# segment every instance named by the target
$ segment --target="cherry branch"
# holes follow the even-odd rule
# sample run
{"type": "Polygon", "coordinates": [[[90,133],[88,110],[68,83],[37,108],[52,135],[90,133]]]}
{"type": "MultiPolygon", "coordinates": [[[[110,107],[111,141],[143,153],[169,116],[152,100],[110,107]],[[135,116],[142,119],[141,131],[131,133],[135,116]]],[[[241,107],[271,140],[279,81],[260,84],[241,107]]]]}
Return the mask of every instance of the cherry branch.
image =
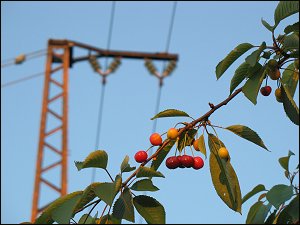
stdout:
{"type": "MultiPolygon", "coordinates": [[[[223,101],[216,105],[210,104],[211,109],[206,113],[202,116],[195,120],[189,123],[185,123],[185,127],[179,128],[178,136],[179,136],[184,132],[188,130],[193,128],[196,124],[202,121],[207,121],[208,119],[215,111],[228,103],[237,95],[242,91],[242,88],[239,88],[227,98],[223,101]]],[[[151,156],[136,169],[127,179],[122,185],[122,187],[123,187],[127,186],[128,182],[137,174],[140,168],[144,166],[150,161],[158,155],[162,149],[168,145],[170,141],[169,139],[166,139],[153,155],[151,156]]]]}

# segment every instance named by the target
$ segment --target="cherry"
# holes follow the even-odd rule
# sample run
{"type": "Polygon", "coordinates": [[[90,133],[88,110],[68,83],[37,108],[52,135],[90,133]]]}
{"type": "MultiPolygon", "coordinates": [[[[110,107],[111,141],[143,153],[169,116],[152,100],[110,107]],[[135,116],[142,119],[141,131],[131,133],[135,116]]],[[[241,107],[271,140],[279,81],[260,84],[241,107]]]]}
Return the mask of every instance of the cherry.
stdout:
{"type": "Polygon", "coordinates": [[[193,146],[196,151],[200,151],[199,146],[198,148],[199,139],[197,139],[193,141],[193,146]]]}
{"type": "Polygon", "coordinates": [[[184,155],[183,155],[181,159],[181,161],[182,165],[188,168],[192,167],[194,163],[194,158],[192,156],[184,155]]]}
{"type": "Polygon", "coordinates": [[[185,168],[185,167],[182,163],[182,156],[177,156],[177,160],[178,158],[180,165],[179,163],[179,168],[185,168]]]}
{"type": "Polygon", "coordinates": [[[223,159],[228,160],[229,156],[229,152],[228,151],[225,147],[221,147],[218,151],[218,153],[219,157],[223,159]]]}
{"type": "Polygon", "coordinates": [[[147,152],[145,151],[141,151],[143,150],[139,151],[135,154],[134,159],[135,157],[136,162],[141,163],[145,162],[147,160],[148,156],[147,152]]]}
{"type": "Polygon", "coordinates": [[[172,157],[167,158],[166,162],[166,166],[170,169],[174,169],[178,167],[179,167],[180,163],[181,164],[177,157],[176,156],[172,156],[172,157]]]}
{"type": "Polygon", "coordinates": [[[175,128],[170,128],[167,133],[167,137],[170,139],[172,139],[172,140],[177,138],[178,136],[178,130],[175,128]]]}
{"type": "Polygon", "coordinates": [[[200,157],[194,157],[194,162],[192,167],[196,170],[200,169],[204,166],[204,162],[202,158],[200,157]]]}
{"type": "Polygon", "coordinates": [[[275,96],[277,101],[279,102],[283,102],[281,88],[277,88],[275,91],[275,96]]]}
{"type": "Polygon", "coordinates": [[[150,136],[149,140],[150,138],[150,143],[155,146],[161,145],[162,143],[162,139],[160,135],[161,134],[155,133],[154,133],[150,136]]]}
{"type": "Polygon", "coordinates": [[[269,86],[264,86],[266,87],[262,87],[260,90],[261,94],[264,96],[269,96],[272,90],[273,89],[269,86]]]}

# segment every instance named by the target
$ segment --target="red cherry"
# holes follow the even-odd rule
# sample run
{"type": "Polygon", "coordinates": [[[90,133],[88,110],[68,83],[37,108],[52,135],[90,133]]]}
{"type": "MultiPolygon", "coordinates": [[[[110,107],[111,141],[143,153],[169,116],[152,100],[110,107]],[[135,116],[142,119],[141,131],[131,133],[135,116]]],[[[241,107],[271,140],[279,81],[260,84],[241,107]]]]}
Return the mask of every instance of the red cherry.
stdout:
{"type": "Polygon", "coordinates": [[[162,143],[162,139],[160,135],[161,134],[155,133],[154,133],[150,136],[149,140],[150,138],[150,143],[155,146],[161,145],[162,143]]]}
{"type": "Polygon", "coordinates": [[[196,170],[200,169],[204,166],[204,162],[202,158],[200,157],[194,157],[194,161],[193,168],[196,170]]]}
{"type": "Polygon", "coordinates": [[[145,151],[138,151],[135,155],[134,157],[136,161],[136,162],[141,163],[145,162],[147,160],[148,156],[147,152],[145,151]]]}
{"type": "Polygon", "coordinates": [[[177,158],[179,162],[179,168],[185,168],[185,167],[182,163],[182,156],[177,156],[177,158]]]}
{"type": "Polygon", "coordinates": [[[181,161],[182,165],[188,168],[192,167],[194,163],[194,158],[192,156],[184,155],[183,155],[181,159],[181,161]]]}
{"type": "Polygon", "coordinates": [[[166,162],[166,166],[170,169],[174,169],[178,167],[180,164],[180,162],[176,156],[172,156],[172,157],[167,158],[166,162]]]}
{"type": "Polygon", "coordinates": [[[266,87],[262,87],[260,90],[261,94],[264,96],[269,96],[272,90],[273,89],[269,86],[264,86],[266,87]]]}

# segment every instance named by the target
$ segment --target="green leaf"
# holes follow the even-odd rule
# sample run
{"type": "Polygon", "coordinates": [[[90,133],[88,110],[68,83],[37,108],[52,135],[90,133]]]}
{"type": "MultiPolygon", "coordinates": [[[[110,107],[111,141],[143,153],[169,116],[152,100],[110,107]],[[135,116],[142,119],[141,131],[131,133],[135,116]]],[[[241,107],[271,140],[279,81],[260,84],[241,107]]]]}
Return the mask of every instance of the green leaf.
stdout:
{"type": "Polygon", "coordinates": [[[295,224],[298,220],[299,222],[299,195],[297,195],[283,210],[280,214],[277,221],[277,224],[295,224]]]}
{"type": "Polygon", "coordinates": [[[289,186],[281,184],[280,184],[272,187],[268,192],[266,196],[267,199],[277,210],[281,204],[289,200],[293,195],[293,186],[289,186]]]}
{"type": "Polygon", "coordinates": [[[165,110],[161,112],[160,112],[152,118],[150,119],[152,120],[157,118],[168,117],[191,117],[188,114],[182,111],[175,109],[168,109],[166,110],[165,110]]]}
{"type": "Polygon", "coordinates": [[[272,26],[268,23],[262,18],[261,17],[261,21],[264,26],[270,31],[273,32],[274,28],[273,26],[272,26]]]}
{"type": "Polygon", "coordinates": [[[231,80],[230,89],[230,93],[231,95],[234,90],[246,77],[248,69],[251,66],[245,62],[241,64],[236,70],[234,75],[231,80]]]}
{"type": "Polygon", "coordinates": [[[100,224],[121,224],[121,220],[116,218],[112,215],[108,214],[107,214],[105,215],[104,215],[100,221],[100,224]]]}
{"type": "Polygon", "coordinates": [[[247,43],[243,43],[239,45],[234,49],[220,62],[218,64],[216,68],[216,74],[218,80],[222,75],[230,66],[233,62],[237,60],[237,59],[251,48],[254,47],[252,44],[247,43]]]}
{"type": "Polygon", "coordinates": [[[78,222],[78,224],[95,224],[95,218],[91,217],[89,214],[86,214],[82,215],[82,216],[78,222]]]}
{"type": "Polygon", "coordinates": [[[118,199],[115,203],[113,209],[113,213],[112,215],[116,218],[122,220],[120,219],[125,219],[131,222],[135,222],[134,214],[134,210],[132,196],[129,189],[128,188],[124,188],[124,190],[118,199]]]}
{"type": "Polygon", "coordinates": [[[248,127],[243,125],[234,125],[224,128],[226,129],[245,139],[256,144],[261,147],[267,150],[268,150],[266,146],[264,144],[262,140],[257,133],[248,127]]]}
{"type": "Polygon", "coordinates": [[[294,25],[289,25],[284,29],[284,33],[287,34],[288,34],[292,32],[299,32],[299,21],[293,24],[294,25]]]}
{"type": "Polygon", "coordinates": [[[152,169],[157,170],[158,170],[159,167],[166,157],[172,148],[176,141],[177,140],[170,140],[168,144],[162,149],[160,151],[156,157],[156,158],[152,160],[151,167],[152,169]]]}
{"type": "Polygon", "coordinates": [[[297,1],[280,1],[275,10],[274,19],[275,23],[274,28],[277,27],[280,22],[281,21],[289,16],[290,16],[298,12],[299,12],[299,2],[297,1]]]}
{"type": "Polygon", "coordinates": [[[140,195],[133,198],[133,202],[136,209],[141,216],[145,219],[147,223],[152,224],[165,224],[166,220],[165,216],[166,218],[164,207],[155,199],[151,197],[143,195],[140,195]]]}
{"type": "Polygon", "coordinates": [[[82,196],[81,197],[77,203],[74,209],[74,215],[76,211],[80,209],[87,204],[93,200],[96,196],[96,194],[94,192],[93,187],[100,183],[93,183],[91,184],[87,187],[86,188],[83,192],[82,196]]]}
{"type": "Polygon", "coordinates": [[[73,211],[76,205],[76,204],[81,197],[83,193],[83,191],[79,191],[71,193],[59,198],[49,205],[36,220],[34,224],[50,224],[54,222],[65,224],[68,224],[72,216],[73,211]]]}
{"type": "Polygon", "coordinates": [[[198,142],[198,147],[201,153],[203,153],[205,157],[206,160],[207,157],[206,152],[206,148],[205,143],[204,136],[203,134],[199,137],[198,142]]]}
{"type": "Polygon", "coordinates": [[[248,200],[250,198],[256,194],[262,191],[265,191],[266,190],[264,185],[260,184],[255,187],[248,193],[244,196],[242,200],[242,204],[248,200]]]}
{"type": "Polygon", "coordinates": [[[285,86],[286,85],[281,85],[281,92],[282,96],[283,104],[284,109],[289,119],[295,124],[299,126],[299,109],[289,92],[285,86]]]}
{"type": "Polygon", "coordinates": [[[263,52],[262,58],[269,59],[270,59],[271,55],[271,52],[270,51],[267,51],[263,52]]]}
{"type": "Polygon", "coordinates": [[[258,201],[251,207],[248,213],[246,221],[246,224],[263,224],[272,205],[271,204],[265,205],[260,201],[258,201]]]}
{"type": "Polygon", "coordinates": [[[296,89],[299,79],[299,75],[297,71],[294,67],[294,63],[291,63],[284,71],[282,74],[281,82],[283,83],[288,90],[291,95],[291,97],[294,97],[294,92],[295,94],[296,89]]]}
{"type": "Polygon", "coordinates": [[[284,38],[283,45],[283,49],[286,51],[294,50],[295,49],[299,49],[299,36],[294,33],[293,33],[289,35],[288,35],[284,38]]]}
{"type": "Polygon", "coordinates": [[[82,162],[75,161],[75,164],[78,170],[79,171],[84,168],[91,168],[91,167],[95,168],[99,168],[106,169],[108,160],[108,156],[106,152],[102,150],[98,150],[89,154],[86,159],[82,162]]]}
{"type": "Polygon", "coordinates": [[[262,42],[262,43],[258,49],[253,52],[245,59],[246,63],[248,63],[251,67],[255,66],[258,61],[259,61],[260,55],[263,51],[264,50],[266,49],[266,42],[262,42]]]}
{"type": "Polygon", "coordinates": [[[283,169],[284,169],[289,172],[289,162],[290,156],[295,155],[292,151],[289,150],[288,156],[279,158],[279,162],[283,169]]]}
{"type": "Polygon", "coordinates": [[[153,186],[152,180],[148,179],[142,179],[144,180],[140,180],[134,183],[130,188],[131,190],[140,191],[157,191],[160,189],[158,188],[154,185],[153,186]]]}
{"type": "Polygon", "coordinates": [[[147,167],[143,166],[144,167],[141,167],[138,171],[136,175],[137,178],[142,177],[163,177],[164,179],[164,175],[161,172],[157,171],[156,171],[152,168],[147,167]]]}
{"type": "Polygon", "coordinates": [[[257,97],[260,87],[265,76],[265,67],[262,67],[258,72],[249,78],[243,87],[242,90],[245,96],[255,105],[256,105],[257,101],[257,97]]]}
{"type": "Polygon", "coordinates": [[[129,160],[129,156],[127,155],[126,155],[120,167],[121,173],[124,172],[130,172],[136,169],[136,167],[131,167],[129,163],[128,164],[129,160]]]}
{"type": "Polygon", "coordinates": [[[161,164],[164,160],[167,155],[174,145],[176,141],[177,140],[170,140],[168,144],[162,149],[160,151],[156,157],[156,158],[152,160],[151,167],[152,169],[157,170],[161,164]]]}
{"type": "Polygon", "coordinates": [[[224,145],[218,138],[209,133],[208,140],[209,147],[211,151],[210,158],[210,171],[214,187],[217,193],[227,206],[237,212],[241,213],[241,204],[242,206],[241,193],[240,188],[237,176],[229,160],[226,162],[218,156],[217,152],[220,147],[225,147],[224,145]]]}
{"type": "Polygon", "coordinates": [[[109,182],[101,183],[97,183],[93,188],[96,195],[107,204],[111,206],[116,195],[119,191],[121,187],[122,183],[122,181],[121,176],[117,175],[115,180],[114,183],[107,183],[109,182]]]}
{"type": "Polygon", "coordinates": [[[192,145],[192,143],[197,132],[197,130],[195,129],[192,129],[188,130],[184,132],[182,132],[179,136],[178,145],[177,147],[180,153],[184,148],[184,147],[192,145]]]}

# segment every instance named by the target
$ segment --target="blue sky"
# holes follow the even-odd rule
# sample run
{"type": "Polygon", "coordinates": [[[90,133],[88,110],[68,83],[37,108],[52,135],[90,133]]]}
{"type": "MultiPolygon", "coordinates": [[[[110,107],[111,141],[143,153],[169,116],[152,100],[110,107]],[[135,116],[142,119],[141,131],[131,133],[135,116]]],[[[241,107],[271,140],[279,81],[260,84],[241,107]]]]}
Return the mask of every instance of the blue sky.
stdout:
{"type": "MultiPolygon", "coordinates": [[[[165,80],[162,92],[160,110],[171,108],[183,110],[195,118],[199,117],[209,110],[208,102],[217,103],[228,97],[230,80],[236,68],[245,58],[238,60],[217,82],[215,74],[215,66],[236,46],[244,41],[259,46],[263,40],[271,45],[271,33],[263,27],[260,21],[262,17],[272,24],[277,1],[217,2],[193,2],[178,2],[169,52],[180,54],[177,69],[165,80]]],[[[292,169],[297,165],[299,154],[299,130],[286,116],[282,106],[275,99],[274,92],[268,97],[259,96],[256,107],[241,94],[210,117],[213,124],[226,127],[230,125],[239,124],[247,125],[258,133],[271,153],[226,131],[217,130],[220,138],[225,144],[230,152],[232,164],[238,176],[243,196],[260,182],[269,188],[278,183],[288,184],[277,158],[287,155],[289,149],[297,154],[292,160],[292,169]]],[[[1,223],[17,223],[30,220],[35,168],[39,133],[43,85],[43,76],[1,89],[1,223]]],[[[99,2],[9,2],[1,1],[1,61],[21,54],[47,48],[47,39],[67,39],[89,44],[106,49],[111,5],[111,1],[99,2]]],[[[146,149],[150,146],[149,137],[152,131],[154,110],[158,88],[158,81],[148,73],[142,60],[124,59],[117,72],[108,77],[106,89],[99,149],[107,151],[109,156],[108,170],[114,175],[118,174],[119,166],[125,156],[129,154],[131,165],[137,166],[133,157],[139,149],[146,149]]],[[[164,205],[167,216],[167,223],[244,223],[249,209],[255,198],[243,205],[241,215],[230,210],[217,195],[213,187],[207,159],[202,170],[168,170],[163,164],[159,170],[167,177],[153,179],[155,185],[161,189],[157,192],[148,193],[164,205]]],[[[91,168],[78,172],[73,162],[83,160],[95,147],[97,116],[101,90],[101,81],[98,75],[94,73],[87,62],[76,63],[70,71],[69,90],[69,145],[68,192],[84,189],[91,181],[91,168]]],[[[110,49],[147,52],[165,52],[173,2],[117,2],[110,49]]],[[[45,56],[22,64],[1,69],[1,84],[25,77],[44,70],[45,56]]],[[[157,121],[157,132],[163,133],[178,122],[189,121],[184,118],[164,118],[157,121]]],[[[105,181],[109,179],[103,171],[98,171],[96,181],[105,181]]],[[[284,21],[279,27],[279,31],[298,17],[294,16],[284,21]]],[[[268,83],[275,91],[276,81],[268,83]]],[[[159,69],[163,66],[160,62],[154,62],[159,69]]],[[[57,179],[54,173],[49,175],[53,180],[57,179]]],[[[74,54],[88,54],[85,50],[74,54]]],[[[44,201],[52,197],[50,191],[44,201]]],[[[96,209],[101,213],[103,206],[96,209]]],[[[296,93],[296,101],[298,105],[299,99],[296,93]]],[[[48,160],[54,156],[47,155],[48,160]]],[[[103,65],[105,60],[101,59],[103,65]]]]}

